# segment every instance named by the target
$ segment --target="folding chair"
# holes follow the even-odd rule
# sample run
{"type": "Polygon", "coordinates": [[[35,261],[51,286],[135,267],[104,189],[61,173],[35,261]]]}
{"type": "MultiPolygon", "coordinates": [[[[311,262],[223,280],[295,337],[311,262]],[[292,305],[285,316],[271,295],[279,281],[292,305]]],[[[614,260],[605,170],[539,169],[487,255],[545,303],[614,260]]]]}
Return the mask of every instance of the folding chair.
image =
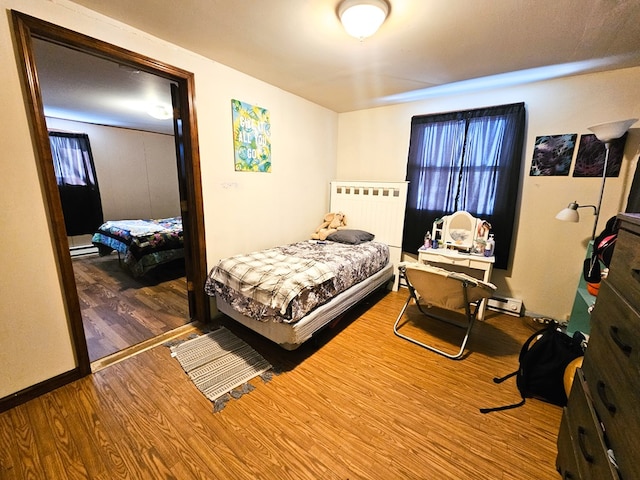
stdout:
{"type": "Polygon", "coordinates": [[[401,262],[399,266],[400,277],[403,278],[409,290],[409,296],[402,309],[394,325],[394,333],[398,336],[429,350],[452,359],[458,359],[462,357],[482,300],[491,297],[496,288],[493,284],[487,283],[462,273],[452,272],[441,268],[419,263],[413,263],[401,262]],[[399,324],[412,298],[421,312],[428,317],[437,319],[466,329],[459,351],[455,353],[449,353],[426,344],[399,332],[399,324]],[[447,316],[427,311],[433,307],[438,307],[446,312],[447,316]]]}

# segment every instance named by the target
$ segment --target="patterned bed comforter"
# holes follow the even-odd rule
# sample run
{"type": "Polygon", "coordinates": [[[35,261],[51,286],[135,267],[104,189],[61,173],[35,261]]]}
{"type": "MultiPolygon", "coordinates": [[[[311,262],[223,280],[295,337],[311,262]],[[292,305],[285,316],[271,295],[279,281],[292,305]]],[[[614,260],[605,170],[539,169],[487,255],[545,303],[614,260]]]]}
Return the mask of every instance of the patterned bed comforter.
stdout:
{"type": "Polygon", "coordinates": [[[237,311],[246,316],[262,321],[274,321],[292,323],[299,320],[316,307],[326,302],[338,294],[382,269],[389,261],[388,245],[377,242],[367,242],[357,245],[350,245],[328,241],[324,243],[305,241],[244,255],[239,255],[222,260],[210,272],[205,285],[206,292],[212,296],[217,294],[237,311]]]}
{"type": "Polygon", "coordinates": [[[107,255],[115,250],[124,255],[123,261],[135,277],[139,276],[158,265],[175,259],[184,257],[184,246],[182,220],[180,216],[161,219],[106,221],[92,237],[92,242],[98,249],[101,256],[107,255]]]}

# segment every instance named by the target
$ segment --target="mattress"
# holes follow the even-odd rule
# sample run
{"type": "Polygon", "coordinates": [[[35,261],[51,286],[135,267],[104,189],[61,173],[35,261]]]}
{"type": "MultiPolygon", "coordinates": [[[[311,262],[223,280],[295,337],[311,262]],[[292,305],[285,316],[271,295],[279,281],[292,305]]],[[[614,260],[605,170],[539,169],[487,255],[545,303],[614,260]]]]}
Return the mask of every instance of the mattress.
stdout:
{"type": "Polygon", "coordinates": [[[389,247],[385,244],[372,241],[354,245],[328,241],[322,242],[312,240],[287,245],[221,260],[210,272],[204,288],[208,294],[221,300],[240,314],[255,321],[268,322],[295,323],[316,308],[383,269],[389,262],[389,247]]]}

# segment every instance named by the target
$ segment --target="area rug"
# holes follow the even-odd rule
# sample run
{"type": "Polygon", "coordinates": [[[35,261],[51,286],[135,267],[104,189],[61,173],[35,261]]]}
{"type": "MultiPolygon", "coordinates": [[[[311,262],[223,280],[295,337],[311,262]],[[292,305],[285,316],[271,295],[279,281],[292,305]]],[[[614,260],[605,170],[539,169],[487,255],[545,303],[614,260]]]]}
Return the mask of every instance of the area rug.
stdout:
{"type": "Polygon", "coordinates": [[[238,397],[254,388],[246,383],[257,376],[262,375],[265,381],[271,378],[267,374],[273,367],[259,353],[224,327],[220,327],[216,330],[178,344],[171,346],[171,355],[176,358],[195,385],[206,397],[214,403],[214,412],[222,409],[230,397],[238,397]]]}

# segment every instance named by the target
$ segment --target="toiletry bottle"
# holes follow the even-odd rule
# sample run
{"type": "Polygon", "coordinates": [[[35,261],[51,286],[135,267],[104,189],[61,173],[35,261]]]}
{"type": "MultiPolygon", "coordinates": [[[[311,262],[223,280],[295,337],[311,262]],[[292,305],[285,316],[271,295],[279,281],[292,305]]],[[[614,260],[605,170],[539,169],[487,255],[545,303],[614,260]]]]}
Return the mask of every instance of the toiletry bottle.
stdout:
{"type": "Polygon", "coordinates": [[[494,255],[495,244],[494,235],[490,234],[488,239],[485,245],[484,254],[485,257],[490,257],[494,255]]]}
{"type": "Polygon", "coordinates": [[[424,238],[424,243],[423,247],[424,249],[428,249],[431,248],[432,242],[431,237],[431,233],[429,232],[427,232],[424,238]]]}

